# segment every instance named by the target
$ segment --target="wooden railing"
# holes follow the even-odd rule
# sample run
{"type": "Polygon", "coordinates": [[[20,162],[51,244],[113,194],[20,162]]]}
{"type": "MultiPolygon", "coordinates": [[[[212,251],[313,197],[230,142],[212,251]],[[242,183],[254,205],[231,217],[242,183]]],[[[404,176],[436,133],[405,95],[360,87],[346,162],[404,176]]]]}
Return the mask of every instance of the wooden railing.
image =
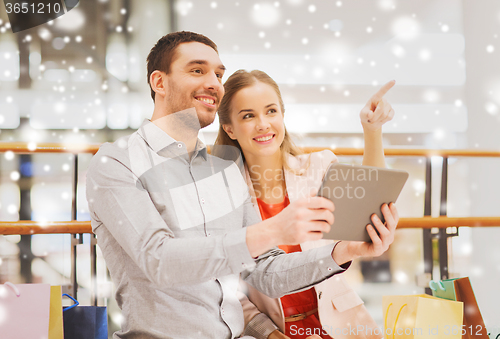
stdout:
{"type": "MultiPolygon", "coordinates": [[[[62,221],[46,222],[26,221],[4,222],[0,222],[0,235],[22,235],[45,234],[73,234],[92,233],[91,225],[90,221],[62,221]]],[[[458,227],[500,227],[500,217],[429,217],[404,218],[400,218],[397,228],[402,229],[418,228],[423,229],[439,228],[458,227]]]]}
{"type": "MultiPolygon", "coordinates": [[[[461,150],[453,149],[447,150],[429,149],[393,148],[384,150],[385,156],[411,156],[424,157],[426,161],[426,185],[424,211],[424,217],[418,218],[401,218],[398,225],[398,229],[415,228],[423,229],[423,239],[424,265],[426,274],[432,274],[433,257],[432,244],[432,238],[439,238],[439,255],[441,279],[448,279],[448,257],[447,238],[459,234],[447,232],[447,228],[454,227],[500,227],[500,217],[470,217],[452,218],[446,216],[448,160],[451,157],[500,157],[500,151],[484,150],[461,150]],[[431,211],[431,157],[442,157],[441,204],[440,217],[430,217],[431,211]],[[431,233],[432,228],[439,229],[438,233],[431,233]]],[[[72,234],[72,269],[71,278],[73,285],[73,293],[76,297],[77,289],[76,266],[76,246],[83,242],[82,233],[92,233],[90,221],[76,221],[76,192],[78,180],[78,154],[85,153],[95,154],[98,150],[100,145],[77,144],[69,145],[53,143],[42,143],[38,144],[15,142],[10,143],[0,142],[0,152],[13,152],[19,154],[48,153],[70,153],[75,155],[73,167],[72,214],[73,221],[60,222],[42,222],[28,221],[0,222],[0,234],[7,235],[59,234],[63,233],[72,234]]],[[[355,148],[330,148],[335,154],[345,156],[363,156],[363,149],[355,148]]],[[[96,246],[95,236],[91,236],[91,255],[93,284],[96,291],[96,246]]],[[[307,153],[323,150],[326,148],[314,147],[308,147],[303,149],[307,153]]],[[[94,294],[94,305],[98,302],[94,294]]]]}
{"type": "MultiPolygon", "coordinates": [[[[82,153],[89,153],[94,154],[99,150],[100,144],[72,144],[48,143],[32,144],[20,142],[0,142],[0,152],[4,152],[11,151],[15,153],[25,154],[36,153],[71,153],[75,154],[82,153]]],[[[487,150],[449,149],[436,149],[388,148],[384,150],[385,156],[413,156],[430,157],[434,156],[447,157],[500,157],[500,151],[487,150]]],[[[358,156],[363,155],[363,148],[347,148],[305,147],[303,152],[310,153],[328,149],[339,155],[350,156],[358,156]]],[[[210,145],[207,150],[210,152],[210,145]]]]}

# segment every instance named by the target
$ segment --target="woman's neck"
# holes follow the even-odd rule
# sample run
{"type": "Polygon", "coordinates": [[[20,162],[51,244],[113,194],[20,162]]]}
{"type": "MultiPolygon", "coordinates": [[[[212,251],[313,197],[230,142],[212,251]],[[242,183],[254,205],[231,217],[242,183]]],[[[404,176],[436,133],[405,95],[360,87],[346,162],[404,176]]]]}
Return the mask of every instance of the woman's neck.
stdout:
{"type": "Polygon", "coordinates": [[[265,157],[254,157],[245,155],[245,159],[256,196],[258,198],[267,203],[272,204],[279,203],[283,201],[286,194],[286,188],[282,158],[280,152],[277,152],[276,155],[265,157]]]}

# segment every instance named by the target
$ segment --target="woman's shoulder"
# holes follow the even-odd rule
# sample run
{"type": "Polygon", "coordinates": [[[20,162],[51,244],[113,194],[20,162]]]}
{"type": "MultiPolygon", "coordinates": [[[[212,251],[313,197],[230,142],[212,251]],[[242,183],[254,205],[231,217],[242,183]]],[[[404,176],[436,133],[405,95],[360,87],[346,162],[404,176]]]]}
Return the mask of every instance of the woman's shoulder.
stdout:
{"type": "Polygon", "coordinates": [[[319,168],[326,167],[332,162],[338,161],[336,155],[330,150],[326,149],[321,151],[311,153],[292,156],[289,158],[294,165],[296,165],[292,167],[298,167],[298,169],[306,167],[319,168]]]}
{"type": "Polygon", "coordinates": [[[327,149],[317,152],[311,153],[311,160],[314,160],[319,161],[324,164],[328,165],[332,162],[338,161],[336,156],[331,150],[327,149]]]}

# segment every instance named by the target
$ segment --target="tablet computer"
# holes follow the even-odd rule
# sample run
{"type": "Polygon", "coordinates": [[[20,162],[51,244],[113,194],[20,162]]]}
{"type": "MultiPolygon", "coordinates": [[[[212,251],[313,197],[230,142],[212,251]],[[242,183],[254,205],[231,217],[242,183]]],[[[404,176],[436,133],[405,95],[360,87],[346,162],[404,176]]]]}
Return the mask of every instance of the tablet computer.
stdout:
{"type": "Polygon", "coordinates": [[[317,195],[330,199],[335,204],[334,217],[334,222],[329,233],[324,233],[324,238],[328,239],[372,242],[366,230],[366,225],[371,224],[371,215],[375,213],[384,221],[380,208],[385,203],[395,202],[409,176],[407,172],[399,170],[367,166],[333,163],[328,167],[317,195]]]}

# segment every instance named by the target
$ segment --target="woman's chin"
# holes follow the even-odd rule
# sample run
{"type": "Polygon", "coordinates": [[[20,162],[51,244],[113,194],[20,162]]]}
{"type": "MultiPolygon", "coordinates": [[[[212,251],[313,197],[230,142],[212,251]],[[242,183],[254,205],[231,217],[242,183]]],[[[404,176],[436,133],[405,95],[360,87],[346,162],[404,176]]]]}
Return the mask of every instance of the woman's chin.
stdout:
{"type": "Polygon", "coordinates": [[[269,145],[269,147],[263,147],[259,145],[252,153],[256,156],[259,157],[267,157],[279,155],[279,151],[280,151],[279,147],[276,147],[272,145],[269,145]]]}

